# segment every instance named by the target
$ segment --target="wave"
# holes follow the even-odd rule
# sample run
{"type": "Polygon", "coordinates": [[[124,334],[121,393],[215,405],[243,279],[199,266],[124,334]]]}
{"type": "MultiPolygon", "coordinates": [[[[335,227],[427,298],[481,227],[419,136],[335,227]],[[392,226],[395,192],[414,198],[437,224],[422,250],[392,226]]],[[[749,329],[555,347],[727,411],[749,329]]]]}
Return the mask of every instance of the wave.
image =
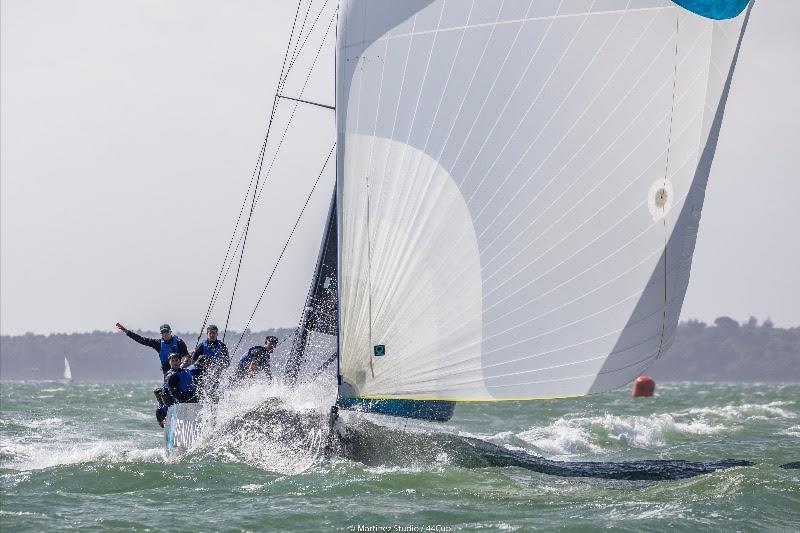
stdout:
{"type": "MultiPolygon", "coordinates": [[[[562,417],[544,426],[534,426],[518,433],[504,432],[493,435],[489,440],[512,444],[518,440],[545,455],[571,456],[600,453],[616,446],[639,448],[657,448],[666,446],[673,442],[696,436],[712,435],[737,430],[739,425],[730,423],[770,419],[795,419],[798,415],[789,408],[794,404],[789,401],[774,401],[762,404],[750,403],[685,409],[671,413],[657,413],[649,415],[620,415],[606,414],[589,417],[562,417]]],[[[800,436],[799,425],[785,430],[786,434],[800,436]]]]}
{"type": "Polygon", "coordinates": [[[628,447],[649,448],[664,446],[673,437],[716,434],[724,430],[725,426],[712,424],[699,420],[680,421],[672,414],[655,414],[648,416],[631,415],[627,416],[606,414],[601,416],[558,419],[548,426],[531,428],[515,435],[519,439],[532,446],[541,453],[552,455],[575,455],[591,453],[599,453],[616,444],[628,447]]]}
{"type": "Polygon", "coordinates": [[[133,462],[153,462],[162,460],[164,454],[160,448],[141,449],[136,447],[137,443],[129,440],[73,443],[36,442],[8,439],[3,438],[0,442],[0,453],[11,458],[2,467],[20,471],[40,470],[60,466],[85,463],[101,462],[106,463],[133,462]]]}
{"type": "Polygon", "coordinates": [[[57,417],[49,417],[51,418],[39,419],[20,419],[16,418],[4,419],[0,419],[0,428],[15,428],[13,427],[37,430],[46,430],[59,428],[64,426],[64,420],[57,417]]]}
{"type": "Polygon", "coordinates": [[[764,404],[753,404],[749,403],[738,405],[731,405],[695,408],[689,409],[686,413],[693,415],[705,415],[732,420],[760,420],[772,418],[781,418],[790,419],[795,418],[799,415],[784,408],[785,407],[793,404],[793,402],[785,401],[775,401],[764,404]]]}
{"type": "Polygon", "coordinates": [[[779,433],[786,435],[800,438],[800,425],[796,425],[798,426],[793,426],[789,427],[779,433]]]}

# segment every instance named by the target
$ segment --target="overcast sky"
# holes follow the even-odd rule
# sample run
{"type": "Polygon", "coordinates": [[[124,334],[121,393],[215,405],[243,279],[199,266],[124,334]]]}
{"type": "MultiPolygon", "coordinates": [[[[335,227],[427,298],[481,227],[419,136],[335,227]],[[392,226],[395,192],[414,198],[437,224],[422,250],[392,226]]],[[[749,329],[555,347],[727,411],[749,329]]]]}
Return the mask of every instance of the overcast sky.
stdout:
{"type": "MultiPolygon", "coordinates": [[[[214,1],[3,0],[1,16],[0,213],[0,332],[8,334],[110,330],[117,320],[132,328],[154,329],[165,320],[181,331],[199,329],[263,138],[294,8],[288,1],[214,1]]],[[[800,326],[800,249],[798,245],[800,182],[800,105],[796,96],[800,81],[800,3],[796,0],[757,0],[736,72],[706,198],[690,283],[681,317],[711,321],[718,316],[771,318],[778,326],[800,326]]],[[[329,110],[305,107],[297,112],[278,163],[272,170],[255,217],[230,323],[239,330],[247,319],[333,141],[333,116],[329,110]]],[[[333,172],[326,172],[251,325],[254,329],[294,325],[298,319],[313,268],[333,183],[333,172]]],[[[333,28],[304,96],[333,104],[333,28]]],[[[298,94],[319,42],[311,40],[290,76],[286,93],[298,94]]],[[[224,326],[229,290],[216,306],[212,320],[224,326]]],[[[283,104],[275,125],[279,134],[292,108],[283,104]]],[[[334,0],[318,24],[327,27],[334,0]]]]}

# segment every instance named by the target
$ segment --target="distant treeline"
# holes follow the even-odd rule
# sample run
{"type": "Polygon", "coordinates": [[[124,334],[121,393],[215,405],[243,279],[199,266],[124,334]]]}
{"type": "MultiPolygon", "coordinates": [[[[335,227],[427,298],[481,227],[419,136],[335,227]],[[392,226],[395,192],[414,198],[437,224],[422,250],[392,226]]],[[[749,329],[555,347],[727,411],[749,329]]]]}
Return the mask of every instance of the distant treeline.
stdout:
{"type": "MultiPolygon", "coordinates": [[[[160,365],[156,351],[133,341],[121,332],[96,332],[89,333],[39,335],[30,333],[19,336],[0,336],[0,378],[6,380],[50,380],[63,378],[64,358],[68,358],[74,380],[108,381],[150,379],[161,380],[160,365]]],[[[247,331],[236,355],[231,354],[235,358],[252,345],[262,344],[265,336],[270,334],[282,339],[292,333],[292,329],[273,329],[260,332],[247,331]]],[[[194,350],[197,333],[177,333],[186,343],[189,350],[194,350]]],[[[237,332],[227,331],[227,342],[232,350],[240,336],[237,332]]],[[[141,335],[151,338],[161,338],[157,332],[137,331],[141,335]]]]}
{"type": "MultiPolygon", "coordinates": [[[[785,329],[776,327],[768,320],[760,324],[754,317],[742,325],[728,317],[719,317],[712,326],[696,320],[680,323],[674,345],[647,373],[657,380],[800,382],[800,327],[785,329]]],[[[69,358],[73,376],[77,380],[110,380],[161,379],[156,351],[131,341],[123,333],[97,332],[93,333],[7,336],[0,337],[0,378],[9,380],[58,379],[62,377],[65,356],[69,358]]],[[[249,346],[261,343],[265,335],[270,334],[282,339],[291,333],[290,328],[248,333],[240,347],[238,356],[249,346]]],[[[180,334],[191,350],[197,334],[180,334]]],[[[228,343],[234,345],[240,334],[228,332],[228,343]]],[[[156,332],[139,332],[147,337],[159,338],[156,332]]]]}
{"type": "Polygon", "coordinates": [[[780,382],[800,382],[800,327],[788,328],[776,328],[769,319],[759,325],[757,319],[752,317],[742,325],[730,317],[718,317],[711,326],[701,321],[691,320],[680,324],[675,341],[668,352],[646,372],[654,378],[664,380],[780,382]]]}

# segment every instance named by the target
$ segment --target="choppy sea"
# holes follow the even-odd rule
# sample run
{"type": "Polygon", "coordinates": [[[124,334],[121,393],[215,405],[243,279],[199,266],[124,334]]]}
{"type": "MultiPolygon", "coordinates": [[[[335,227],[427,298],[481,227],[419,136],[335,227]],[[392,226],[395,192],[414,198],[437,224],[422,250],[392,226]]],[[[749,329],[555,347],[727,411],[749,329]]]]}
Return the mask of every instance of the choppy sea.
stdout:
{"type": "MultiPolygon", "coordinates": [[[[659,384],[655,398],[633,400],[627,390],[580,398],[543,401],[459,405],[452,421],[444,425],[375,418],[371,421],[386,427],[375,444],[379,456],[368,465],[355,460],[322,458],[271,438],[270,429],[249,425],[206,442],[176,460],[164,457],[161,430],[154,420],[153,382],[101,383],[15,382],[0,382],[0,528],[4,531],[110,530],[203,531],[459,531],[600,530],[608,528],[633,531],[800,531],[800,470],[782,469],[778,465],[800,460],[800,385],[679,383],[659,384]],[[705,461],[731,458],[749,460],[756,464],[673,481],[628,481],[550,476],[518,467],[467,466],[452,459],[446,451],[424,454],[427,440],[434,444],[442,432],[477,438],[513,449],[564,461],[618,461],[648,459],[683,459],[705,461]],[[386,457],[379,455],[385,443],[386,457]]],[[[256,407],[276,392],[253,386],[237,404],[240,412],[256,407]]],[[[283,391],[296,401],[303,391],[283,391]]],[[[350,422],[367,415],[347,413],[350,422]]]]}

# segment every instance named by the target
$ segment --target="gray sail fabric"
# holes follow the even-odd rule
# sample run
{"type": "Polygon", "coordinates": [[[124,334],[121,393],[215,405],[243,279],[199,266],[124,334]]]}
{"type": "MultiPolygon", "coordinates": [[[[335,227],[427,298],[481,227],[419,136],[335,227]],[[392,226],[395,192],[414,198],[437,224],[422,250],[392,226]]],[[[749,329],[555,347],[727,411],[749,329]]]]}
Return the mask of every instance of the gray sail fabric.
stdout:
{"type": "Polygon", "coordinates": [[[314,274],[298,329],[294,337],[292,346],[285,367],[285,379],[291,383],[296,381],[305,365],[307,369],[302,378],[313,380],[334,362],[337,356],[338,318],[337,280],[338,242],[336,196],[334,192],[314,274]]]}
{"type": "Polygon", "coordinates": [[[668,0],[430,1],[405,2],[350,0],[341,5],[337,51],[337,91],[340,368],[343,395],[373,398],[492,400],[559,397],[611,389],[631,381],[666,350],[672,341],[686,289],[703,199],[746,12],[725,21],[707,18],[668,0]]]}

